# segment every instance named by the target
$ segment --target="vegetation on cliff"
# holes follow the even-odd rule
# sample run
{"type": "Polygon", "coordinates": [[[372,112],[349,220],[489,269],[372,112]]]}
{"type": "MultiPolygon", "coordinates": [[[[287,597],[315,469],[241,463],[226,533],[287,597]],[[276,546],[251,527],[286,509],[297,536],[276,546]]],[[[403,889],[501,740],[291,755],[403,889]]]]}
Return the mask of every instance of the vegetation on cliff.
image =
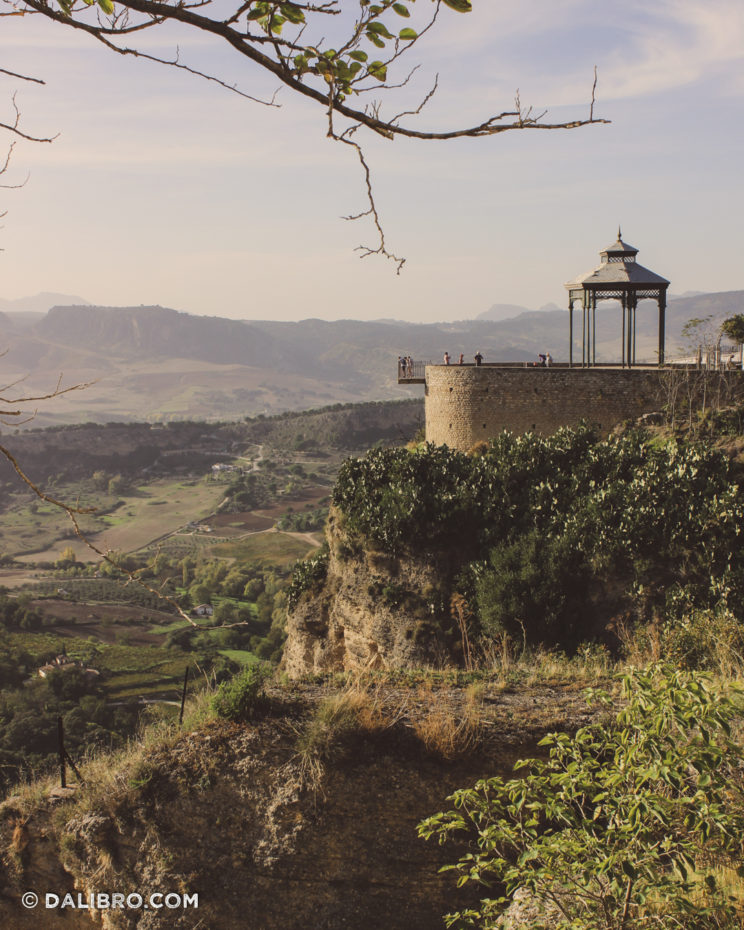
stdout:
{"type": "Polygon", "coordinates": [[[744,615],[744,551],[739,543],[744,519],[744,491],[739,487],[737,467],[723,452],[708,444],[677,439],[663,440],[639,429],[602,440],[589,428],[561,429],[549,437],[505,433],[465,455],[443,447],[373,450],[365,458],[346,461],[339,474],[333,497],[349,531],[377,550],[428,560],[446,549],[451,568],[443,582],[447,595],[462,595],[482,637],[492,639],[507,635],[522,641],[572,647],[584,640],[604,637],[608,623],[624,626],[655,621],[676,659],[699,665],[706,651],[688,641],[687,628],[700,610],[735,634],[744,615]]]}
{"type": "MultiPolygon", "coordinates": [[[[499,917],[526,893],[537,912],[529,923],[518,921],[513,926],[559,930],[633,930],[677,927],[724,930],[741,927],[743,900],[726,886],[726,873],[741,872],[741,838],[744,827],[744,750],[731,735],[731,722],[741,715],[741,698],[702,675],[659,665],[642,670],[631,669],[622,679],[623,706],[612,723],[583,726],[573,735],[552,733],[540,742],[550,751],[547,759],[520,760],[514,778],[491,777],[449,797],[452,809],[429,818],[419,826],[420,835],[443,842],[466,833],[473,839],[468,849],[451,868],[457,871],[460,885],[479,882],[496,890],[476,907],[447,916],[447,927],[504,927],[499,917]]],[[[597,691],[592,695],[609,703],[609,696],[597,691]]]]}

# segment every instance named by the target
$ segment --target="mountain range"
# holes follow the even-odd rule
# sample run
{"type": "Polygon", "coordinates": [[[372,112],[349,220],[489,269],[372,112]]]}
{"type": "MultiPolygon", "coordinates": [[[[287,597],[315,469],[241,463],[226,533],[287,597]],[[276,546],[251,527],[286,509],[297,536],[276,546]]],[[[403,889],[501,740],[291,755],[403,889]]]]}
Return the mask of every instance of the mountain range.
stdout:
{"type": "MultiPolygon", "coordinates": [[[[24,383],[4,392],[7,398],[53,394],[60,377],[62,388],[92,381],[88,387],[27,405],[40,407],[32,426],[85,421],[197,419],[231,419],[342,402],[400,398],[422,389],[397,385],[397,356],[439,361],[446,350],[455,360],[461,351],[469,362],[477,350],[489,361],[534,361],[539,352],[550,351],[557,362],[568,358],[568,313],[563,309],[528,311],[513,305],[494,305],[494,316],[513,309],[517,314],[505,319],[489,319],[490,310],[475,320],[433,323],[308,319],[296,322],[246,321],[192,315],[159,306],[98,307],[72,297],[75,303],[54,306],[43,314],[43,298],[23,301],[28,310],[19,312],[20,301],[4,302],[0,318],[0,344],[5,350],[3,384],[22,378],[24,383]]],[[[744,310],[744,290],[681,297],[670,301],[667,312],[667,357],[684,354],[683,326],[692,319],[721,319],[744,310]]],[[[613,302],[597,310],[597,360],[616,361],[620,350],[620,310],[613,302]]],[[[637,328],[637,358],[653,362],[657,345],[657,315],[655,303],[639,306],[637,328]]],[[[581,325],[581,312],[574,312],[575,334],[581,325]]],[[[692,339],[700,337],[707,326],[702,324],[692,339]]],[[[47,300],[59,295],[38,295],[47,300]]]]}

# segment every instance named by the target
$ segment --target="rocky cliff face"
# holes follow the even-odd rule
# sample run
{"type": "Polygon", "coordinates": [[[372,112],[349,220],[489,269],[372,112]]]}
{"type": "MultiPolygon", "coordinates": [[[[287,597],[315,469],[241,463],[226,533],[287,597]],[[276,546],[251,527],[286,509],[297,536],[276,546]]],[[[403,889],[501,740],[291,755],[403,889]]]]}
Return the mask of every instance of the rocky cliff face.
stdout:
{"type": "Polygon", "coordinates": [[[432,930],[443,926],[441,915],[474,902],[480,889],[456,889],[454,876],[438,871],[465,849],[454,842],[443,847],[417,838],[416,823],[446,806],[446,795],[482,777],[508,773],[516,757],[531,753],[535,740],[557,724],[585,723],[586,706],[578,694],[545,687],[520,694],[486,686],[475,711],[464,688],[429,686],[375,692],[389,723],[377,730],[351,733],[320,766],[308,771],[297,739],[329,692],[313,685],[298,685],[284,691],[274,715],[256,723],[238,724],[217,721],[140,750],[137,758],[113,756],[83,769],[87,787],[54,800],[44,784],[0,804],[0,926],[9,930],[237,930],[380,930],[432,930]],[[45,909],[45,893],[85,901],[95,894],[149,895],[153,893],[198,895],[198,907],[45,909]],[[448,715],[455,721],[475,713],[474,738],[449,761],[420,738],[426,722],[448,715]],[[32,909],[22,907],[21,895],[35,891],[42,902],[32,909]]]}
{"type": "MultiPolygon", "coordinates": [[[[416,838],[416,812],[433,812],[441,806],[447,791],[467,775],[461,768],[401,757],[393,765],[390,746],[358,746],[355,761],[330,770],[313,791],[305,789],[292,732],[267,723],[257,727],[221,726],[182,740],[173,753],[153,757],[148,781],[83,813],[71,799],[55,812],[39,808],[25,827],[25,848],[8,869],[0,897],[0,924],[9,930],[71,928],[75,930],[191,930],[196,927],[224,930],[250,926],[251,930],[375,930],[379,927],[424,930],[438,926],[454,882],[436,874],[444,852],[416,838]],[[76,902],[101,893],[148,896],[152,892],[198,895],[198,907],[46,910],[43,903],[25,913],[18,901],[27,890],[64,897],[69,891],[76,902]]],[[[5,806],[8,833],[16,819],[5,806]]]]}
{"type": "Polygon", "coordinates": [[[448,563],[433,555],[428,561],[392,556],[366,548],[345,529],[343,517],[338,510],[332,508],[326,530],[329,553],[327,576],[322,585],[306,592],[288,618],[283,664],[290,677],[352,669],[385,669],[426,666],[439,663],[450,655],[457,642],[446,594],[448,563]]]}

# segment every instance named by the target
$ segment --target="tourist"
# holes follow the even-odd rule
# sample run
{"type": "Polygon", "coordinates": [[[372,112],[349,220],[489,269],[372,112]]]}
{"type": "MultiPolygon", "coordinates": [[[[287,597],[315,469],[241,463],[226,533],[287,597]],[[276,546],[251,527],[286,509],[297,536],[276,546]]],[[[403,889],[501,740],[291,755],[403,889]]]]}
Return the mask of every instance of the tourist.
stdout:
{"type": "Polygon", "coordinates": [[[543,353],[539,353],[538,356],[539,361],[538,362],[538,366],[541,367],[546,367],[546,355],[543,353]]]}
{"type": "Polygon", "coordinates": [[[450,358],[449,354],[446,350],[443,359],[444,365],[450,365],[450,358]]]}
{"type": "Polygon", "coordinates": [[[464,363],[464,354],[460,352],[458,362],[459,365],[463,365],[464,363]]]}
{"type": "Polygon", "coordinates": [[[475,355],[474,357],[475,365],[479,367],[482,363],[483,359],[483,357],[479,350],[475,355]]]}
{"type": "Polygon", "coordinates": [[[550,367],[552,363],[552,358],[551,354],[547,351],[545,359],[546,363],[546,367],[550,367]]]}

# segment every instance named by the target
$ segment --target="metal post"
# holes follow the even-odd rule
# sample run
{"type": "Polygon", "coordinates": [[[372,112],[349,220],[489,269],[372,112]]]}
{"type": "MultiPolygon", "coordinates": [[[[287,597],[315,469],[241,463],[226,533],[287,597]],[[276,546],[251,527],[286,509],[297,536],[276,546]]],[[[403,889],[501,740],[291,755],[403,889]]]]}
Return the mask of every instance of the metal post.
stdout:
{"type": "Polygon", "coordinates": [[[582,301],[582,367],[584,367],[586,362],[586,321],[587,313],[586,302],[584,298],[582,301]]]}
{"type": "Polygon", "coordinates": [[[659,297],[659,364],[664,365],[665,345],[665,316],[666,294],[665,290],[662,289],[659,297]]]}
{"type": "Polygon", "coordinates": [[[634,306],[633,321],[632,343],[633,355],[633,364],[636,365],[636,309],[634,306]]]}
{"type": "Polygon", "coordinates": [[[573,301],[571,298],[569,301],[569,367],[573,367],[573,301]]]}
{"type": "Polygon", "coordinates": [[[592,364],[596,366],[596,292],[592,291],[592,364]]]}
{"type": "Polygon", "coordinates": [[[179,720],[179,726],[182,725],[183,719],[188,679],[189,670],[188,665],[185,671],[182,694],[180,707],[179,720]]]}
{"type": "Polygon", "coordinates": [[[60,778],[61,788],[66,788],[66,755],[64,745],[64,738],[63,721],[61,716],[58,716],[57,720],[58,740],[58,751],[60,771],[60,778]]]}

